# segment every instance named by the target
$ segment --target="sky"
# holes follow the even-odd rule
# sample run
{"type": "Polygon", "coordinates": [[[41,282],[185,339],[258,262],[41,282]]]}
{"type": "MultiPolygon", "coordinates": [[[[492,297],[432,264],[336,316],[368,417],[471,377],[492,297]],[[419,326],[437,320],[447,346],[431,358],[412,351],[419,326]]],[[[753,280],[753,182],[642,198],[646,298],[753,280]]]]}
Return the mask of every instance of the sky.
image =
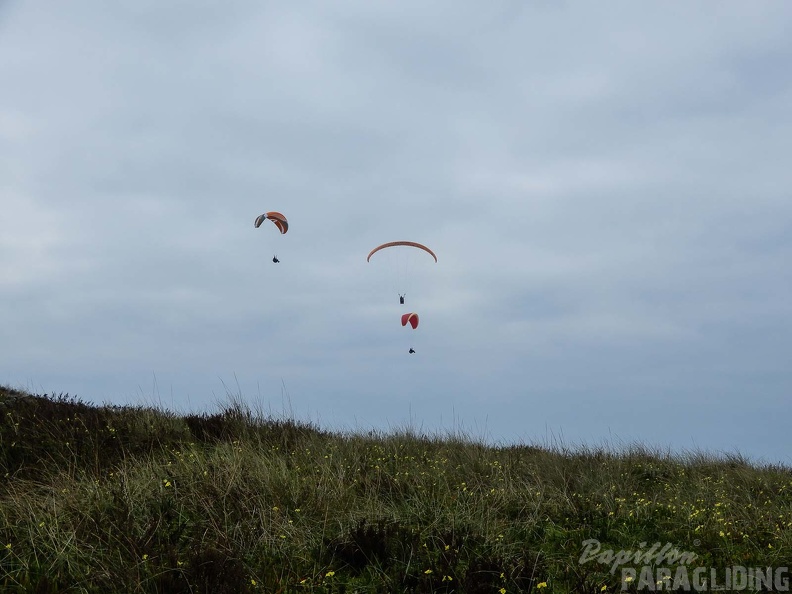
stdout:
{"type": "Polygon", "coordinates": [[[700,451],[792,465],[792,298],[792,35],[792,4],[779,1],[610,2],[493,0],[276,2],[43,0],[0,0],[0,384],[41,393],[69,393],[91,403],[155,404],[180,412],[213,411],[232,396],[274,415],[289,415],[332,430],[455,432],[495,444],[550,443],[596,448],[638,444],[678,453],[700,451]],[[384,251],[365,262],[371,248],[394,239],[421,242],[434,249],[439,262],[412,253],[408,274],[384,251]],[[287,215],[291,229],[282,237],[268,221],[256,230],[254,218],[271,209],[287,215]],[[419,312],[421,323],[414,332],[399,325],[403,311],[419,312]],[[397,302],[402,280],[409,288],[404,309],[397,302]]]}

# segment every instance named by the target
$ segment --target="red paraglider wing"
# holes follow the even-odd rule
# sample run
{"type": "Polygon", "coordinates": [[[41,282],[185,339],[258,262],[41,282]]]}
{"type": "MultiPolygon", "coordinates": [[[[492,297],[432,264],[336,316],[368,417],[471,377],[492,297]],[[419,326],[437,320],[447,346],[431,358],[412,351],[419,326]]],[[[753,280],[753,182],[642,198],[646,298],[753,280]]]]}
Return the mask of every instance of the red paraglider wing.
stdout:
{"type": "Polygon", "coordinates": [[[402,326],[406,326],[407,322],[411,325],[413,329],[417,329],[419,322],[419,317],[417,313],[406,313],[402,315],[401,320],[402,326]]]}
{"type": "Polygon", "coordinates": [[[400,246],[405,246],[418,248],[427,252],[433,257],[435,262],[437,262],[437,258],[433,251],[429,248],[419,243],[408,241],[396,241],[392,242],[388,242],[376,247],[368,254],[367,258],[367,262],[370,261],[371,256],[378,251],[389,247],[400,246]]]}
{"type": "Polygon", "coordinates": [[[255,224],[256,228],[260,227],[264,220],[271,220],[279,230],[281,234],[285,234],[288,230],[288,221],[284,215],[276,211],[270,211],[256,217],[255,224]]]}

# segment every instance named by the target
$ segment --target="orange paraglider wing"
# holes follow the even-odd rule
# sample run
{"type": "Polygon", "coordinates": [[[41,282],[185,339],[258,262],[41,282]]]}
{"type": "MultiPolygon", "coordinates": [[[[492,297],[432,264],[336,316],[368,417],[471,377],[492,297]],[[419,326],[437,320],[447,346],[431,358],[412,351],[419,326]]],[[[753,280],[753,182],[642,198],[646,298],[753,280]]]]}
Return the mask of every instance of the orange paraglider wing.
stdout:
{"type": "Polygon", "coordinates": [[[414,330],[417,328],[419,323],[419,317],[417,313],[406,313],[401,316],[401,320],[402,326],[406,326],[408,322],[414,330]]]}
{"type": "Polygon", "coordinates": [[[367,262],[370,261],[371,256],[378,251],[389,247],[402,246],[414,247],[425,251],[433,257],[435,262],[437,262],[437,258],[433,251],[426,246],[419,243],[408,241],[396,241],[385,243],[374,248],[367,256],[367,262]]]}
{"type": "Polygon", "coordinates": [[[288,230],[288,221],[284,215],[276,211],[269,211],[257,217],[254,224],[256,228],[260,227],[264,220],[271,220],[279,230],[281,234],[285,234],[288,230]]]}

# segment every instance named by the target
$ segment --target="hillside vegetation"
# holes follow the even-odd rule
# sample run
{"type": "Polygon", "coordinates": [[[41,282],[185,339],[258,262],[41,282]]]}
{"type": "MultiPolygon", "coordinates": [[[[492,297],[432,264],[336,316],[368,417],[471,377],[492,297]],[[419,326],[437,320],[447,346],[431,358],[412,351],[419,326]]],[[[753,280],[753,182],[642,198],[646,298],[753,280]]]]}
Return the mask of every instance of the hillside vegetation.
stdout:
{"type": "Polygon", "coordinates": [[[2,592],[244,593],[249,592],[438,592],[481,593],[618,591],[623,587],[621,570],[603,557],[581,561],[585,541],[599,540],[602,550],[646,550],[656,542],[696,553],[695,565],[710,567],[776,567],[792,565],[792,476],[790,468],[752,465],[743,459],[692,454],[675,456],[634,446],[623,451],[521,445],[492,447],[461,436],[426,436],[407,430],[384,434],[337,434],[306,423],[256,414],[236,398],[213,414],[180,415],[152,408],[95,406],[65,395],[33,395],[0,387],[0,588],[2,592]]]}

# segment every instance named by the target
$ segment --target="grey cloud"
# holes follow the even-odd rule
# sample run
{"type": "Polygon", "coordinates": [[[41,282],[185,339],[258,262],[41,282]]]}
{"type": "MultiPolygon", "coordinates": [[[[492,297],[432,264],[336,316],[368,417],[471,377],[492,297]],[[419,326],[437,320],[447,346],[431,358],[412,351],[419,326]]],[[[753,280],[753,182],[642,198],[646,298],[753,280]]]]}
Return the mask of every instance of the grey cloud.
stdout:
{"type": "Polygon", "coordinates": [[[565,3],[403,3],[379,6],[360,0],[337,4],[181,3],[2,5],[0,49],[0,166],[4,232],[0,237],[0,323],[13,338],[0,353],[0,381],[81,393],[91,399],[125,401],[153,393],[152,376],[175,407],[206,406],[236,380],[244,394],[278,405],[284,381],[297,411],[336,426],[395,425],[414,414],[427,428],[454,421],[487,429],[492,439],[532,438],[557,430],[573,440],[597,441],[615,435],[685,448],[694,444],[781,459],[790,442],[776,425],[787,409],[789,333],[790,119],[790,8],[771,2],[676,5],[622,2],[606,6],[565,3]],[[427,242],[438,252],[439,264],[416,275],[408,303],[422,314],[417,357],[408,357],[409,333],[399,326],[396,297],[364,255],[379,242],[404,238],[427,242]],[[285,211],[293,224],[287,237],[252,227],[255,216],[270,209],[285,211]],[[763,434],[744,437],[746,423],[763,434]]]}

